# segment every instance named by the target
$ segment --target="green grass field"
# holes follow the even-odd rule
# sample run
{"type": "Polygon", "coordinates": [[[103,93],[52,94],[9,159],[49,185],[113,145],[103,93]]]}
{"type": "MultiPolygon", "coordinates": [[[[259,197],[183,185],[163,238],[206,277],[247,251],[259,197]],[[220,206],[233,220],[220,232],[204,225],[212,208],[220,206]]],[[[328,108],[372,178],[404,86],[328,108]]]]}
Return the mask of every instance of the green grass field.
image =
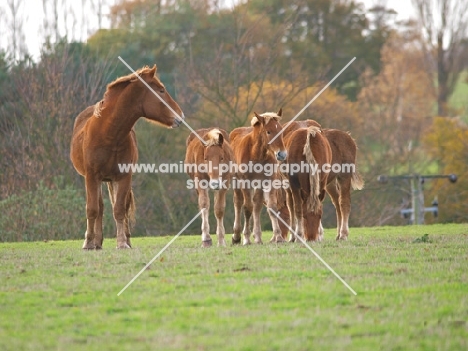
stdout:
{"type": "MultiPolygon", "coordinates": [[[[81,251],[81,241],[17,243],[0,243],[0,350],[251,350],[468,350],[468,225],[433,225],[414,227],[353,228],[348,242],[334,242],[334,229],[325,230],[325,242],[311,246],[358,293],[356,297],[323,266],[309,250],[300,244],[270,244],[236,247],[201,249],[198,236],[179,237],[120,297],[116,295],[169,241],[172,237],[138,238],[133,240],[134,250],[116,251],[114,239],[106,239],[103,251],[81,251]]],[[[264,233],[264,239],[268,240],[272,233],[264,233]]]]}

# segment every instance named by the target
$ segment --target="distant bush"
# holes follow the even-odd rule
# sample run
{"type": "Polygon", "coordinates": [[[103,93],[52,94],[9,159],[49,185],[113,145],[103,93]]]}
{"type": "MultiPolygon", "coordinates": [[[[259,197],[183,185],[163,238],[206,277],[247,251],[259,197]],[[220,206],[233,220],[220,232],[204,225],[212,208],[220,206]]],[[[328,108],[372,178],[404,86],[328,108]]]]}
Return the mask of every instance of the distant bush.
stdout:
{"type": "MultiPolygon", "coordinates": [[[[41,183],[36,190],[10,196],[0,202],[0,242],[23,241],[33,241],[79,239],[84,238],[86,226],[85,197],[83,191],[66,185],[59,189],[52,189],[45,186],[41,183]]],[[[112,217],[105,215],[104,222],[105,231],[110,232],[110,228],[114,228],[112,217]]],[[[109,210],[110,202],[105,197],[105,206],[109,210]]]]}

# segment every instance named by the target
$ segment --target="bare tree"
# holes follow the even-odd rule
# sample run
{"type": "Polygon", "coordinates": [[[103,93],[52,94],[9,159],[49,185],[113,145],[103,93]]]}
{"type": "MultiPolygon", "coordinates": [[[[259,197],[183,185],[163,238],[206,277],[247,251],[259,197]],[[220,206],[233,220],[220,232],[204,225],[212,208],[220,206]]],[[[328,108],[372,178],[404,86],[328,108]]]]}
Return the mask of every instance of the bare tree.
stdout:
{"type": "Polygon", "coordinates": [[[13,59],[16,60],[20,59],[27,51],[25,41],[25,37],[23,29],[24,19],[20,10],[24,4],[24,0],[7,0],[7,6],[10,13],[9,16],[10,21],[6,23],[9,28],[9,51],[13,59]]]}
{"type": "Polygon", "coordinates": [[[467,38],[468,24],[468,1],[464,0],[413,0],[416,10],[420,27],[426,39],[424,46],[427,54],[433,58],[437,68],[438,97],[437,99],[439,116],[447,116],[449,113],[447,103],[449,98],[453,91],[459,75],[463,68],[462,62],[463,41],[467,38]]]}
{"type": "MultiPolygon", "coordinates": [[[[185,70],[190,78],[190,90],[197,93],[205,101],[202,113],[206,119],[210,120],[223,118],[230,127],[236,127],[244,125],[254,109],[260,105],[265,93],[265,85],[280,84],[277,71],[280,63],[281,41],[288,26],[294,19],[289,17],[287,22],[272,28],[265,16],[250,17],[246,8],[239,8],[233,12],[234,28],[229,38],[224,41],[217,43],[213,41],[208,57],[202,58],[192,58],[191,52],[188,53],[187,66],[185,70]]],[[[290,84],[288,89],[280,96],[274,96],[275,106],[270,106],[269,109],[279,108],[307,87],[308,81],[301,74],[298,66],[292,65],[289,69],[291,80],[295,84],[290,84]]]]}
{"type": "Polygon", "coordinates": [[[104,9],[104,8],[108,7],[108,1],[104,0],[91,0],[91,6],[94,13],[96,14],[98,22],[98,29],[102,28],[102,24],[104,13],[103,15],[104,9]]]}
{"type": "Polygon", "coordinates": [[[59,0],[42,0],[44,16],[44,20],[43,25],[44,34],[47,40],[52,42],[56,42],[60,35],[59,32],[59,0]]]}

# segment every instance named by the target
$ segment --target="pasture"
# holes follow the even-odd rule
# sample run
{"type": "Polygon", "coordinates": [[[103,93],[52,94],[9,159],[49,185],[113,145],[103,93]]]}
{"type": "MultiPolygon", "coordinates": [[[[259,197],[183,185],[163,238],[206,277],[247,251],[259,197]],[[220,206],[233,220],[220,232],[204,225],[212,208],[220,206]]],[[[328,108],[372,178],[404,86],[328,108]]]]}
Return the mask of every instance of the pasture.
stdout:
{"type": "MultiPolygon", "coordinates": [[[[120,296],[116,295],[167,243],[172,237],[134,238],[132,250],[115,250],[115,239],[109,238],[104,241],[104,251],[86,251],[81,249],[81,241],[61,241],[18,243],[4,243],[0,245],[0,350],[4,350],[263,350],[468,350],[468,225],[452,224],[410,227],[351,228],[350,241],[335,242],[335,229],[325,229],[325,242],[311,245],[359,295],[354,296],[301,244],[271,244],[204,249],[200,247],[199,236],[181,236],[120,296]]],[[[267,239],[272,233],[263,233],[267,239]]]]}

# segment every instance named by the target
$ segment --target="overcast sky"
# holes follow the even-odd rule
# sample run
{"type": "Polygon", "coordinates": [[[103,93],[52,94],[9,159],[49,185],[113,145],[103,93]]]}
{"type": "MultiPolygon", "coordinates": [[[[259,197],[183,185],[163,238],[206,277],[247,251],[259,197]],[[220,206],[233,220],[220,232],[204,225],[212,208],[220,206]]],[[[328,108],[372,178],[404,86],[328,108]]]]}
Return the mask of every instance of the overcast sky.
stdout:
{"type": "MultiPolygon", "coordinates": [[[[43,1],[39,0],[22,0],[23,5],[18,10],[20,17],[24,19],[23,28],[28,50],[36,60],[39,56],[39,52],[46,34],[43,28],[44,16],[43,1]]],[[[62,2],[66,8],[72,10],[75,14],[75,21],[71,16],[67,19],[59,18],[59,26],[62,35],[68,33],[71,39],[85,41],[98,27],[98,23],[97,16],[89,17],[89,13],[97,13],[91,8],[90,1],[84,1],[86,8],[84,15],[82,11],[82,1],[72,0],[67,0],[62,2]]],[[[411,0],[360,0],[368,9],[376,4],[386,4],[388,8],[392,8],[397,11],[397,20],[407,19],[414,16],[414,10],[412,6],[411,0]]],[[[0,27],[0,33],[8,33],[7,18],[10,12],[5,1],[0,1],[0,14],[1,18],[0,27]]],[[[7,48],[8,44],[8,38],[5,34],[0,37],[0,48],[7,48]]],[[[110,25],[104,16],[103,21],[103,27],[110,25]]],[[[116,0],[105,0],[104,3],[111,4],[116,0]]],[[[109,13],[109,8],[103,10],[104,15],[109,13]]],[[[224,3],[228,3],[236,0],[225,0],[224,3]]],[[[64,13],[65,11],[59,9],[59,13],[64,13]]]]}

